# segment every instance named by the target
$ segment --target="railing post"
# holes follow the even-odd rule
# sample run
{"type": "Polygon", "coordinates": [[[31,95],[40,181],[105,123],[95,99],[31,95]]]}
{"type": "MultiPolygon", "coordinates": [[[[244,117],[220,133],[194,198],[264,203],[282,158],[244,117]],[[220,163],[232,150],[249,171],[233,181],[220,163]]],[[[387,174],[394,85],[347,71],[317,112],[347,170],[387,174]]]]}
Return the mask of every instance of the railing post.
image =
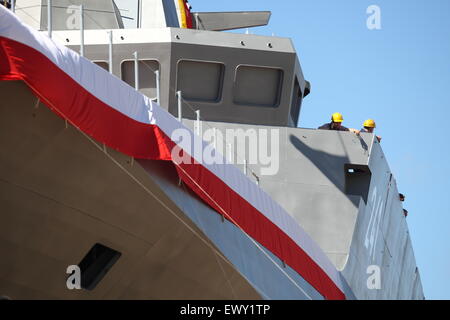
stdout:
{"type": "Polygon", "coordinates": [[[139,88],[139,64],[138,55],[137,51],[133,53],[134,59],[134,66],[135,84],[135,88],[138,92],[139,88]]]}
{"type": "Polygon", "coordinates": [[[109,71],[112,75],[113,71],[113,31],[111,30],[109,31],[108,32],[109,50],[109,71]]]}
{"type": "Polygon", "coordinates": [[[48,19],[47,24],[48,34],[49,38],[52,38],[52,0],[47,0],[47,11],[48,19]]]}
{"type": "Polygon", "coordinates": [[[80,55],[83,56],[84,56],[84,10],[83,5],[80,5],[80,55]]]}
{"type": "Polygon", "coordinates": [[[137,3],[137,15],[136,28],[140,28],[141,20],[141,16],[142,6],[141,1],[143,0],[138,0],[137,3]]]}
{"type": "Polygon", "coordinates": [[[156,95],[157,103],[160,104],[161,104],[160,101],[160,83],[159,74],[159,70],[157,70],[155,71],[156,83],[156,95]]]}
{"type": "Polygon", "coordinates": [[[14,14],[15,12],[15,0],[11,0],[11,10],[14,14]]]}
{"type": "Polygon", "coordinates": [[[176,93],[178,98],[178,121],[181,122],[182,122],[182,95],[181,91],[177,91],[176,93]]]}
{"type": "Polygon", "coordinates": [[[244,159],[244,174],[247,175],[247,161],[248,160],[244,159]]]}
{"type": "Polygon", "coordinates": [[[201,133],[200,126],[200,110],[197,110],[195,111],[196,115],[196,132],[199,137],[200,135],[200,131],[201,133]]]}

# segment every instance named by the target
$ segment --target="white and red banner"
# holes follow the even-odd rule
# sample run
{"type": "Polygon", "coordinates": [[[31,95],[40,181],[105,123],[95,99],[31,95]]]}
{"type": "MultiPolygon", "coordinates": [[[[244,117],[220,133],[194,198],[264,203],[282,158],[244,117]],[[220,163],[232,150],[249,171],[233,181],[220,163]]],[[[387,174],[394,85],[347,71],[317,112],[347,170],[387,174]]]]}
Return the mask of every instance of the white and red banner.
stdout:
{"type": "MultiPolygon", "coordinates": [[[[341,275],[319,247],[284,209],[232,164],[204,164],[201,160],[190,163],[174,163],[170,152],[177,143],[171,140],[172,132],[177,129],[186,128],[164,109],[119,79],[62,45],[56,43],[44,34],[34,30],[24,24],[12,13],[0,6],[0,80],[20,80],[25,82],[38,98],[57,114],[96,140],[127,155],[137,158],[172,161],[181,178],[199,197],[283,261],[300,275],[327,299],[345,299],[341,275]]],[[[188,150],[182,150],[191,158],[197,160],[188,150]]],[[[200,141],[200,145],[207,147],[206,142],[200,141]]]]}

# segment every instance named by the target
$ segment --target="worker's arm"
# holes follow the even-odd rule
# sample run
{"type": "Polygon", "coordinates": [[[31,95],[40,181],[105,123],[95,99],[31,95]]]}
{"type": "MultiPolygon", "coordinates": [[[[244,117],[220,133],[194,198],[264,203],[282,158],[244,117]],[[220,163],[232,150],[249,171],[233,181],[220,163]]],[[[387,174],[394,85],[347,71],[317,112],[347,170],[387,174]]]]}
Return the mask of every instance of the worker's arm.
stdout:
{"type": "Polygon", "coordinates": [[[356,135],[360,135],[360,131],[356,129],[351,128],[347,129],[351,132],[355,133],[356,135]]]}

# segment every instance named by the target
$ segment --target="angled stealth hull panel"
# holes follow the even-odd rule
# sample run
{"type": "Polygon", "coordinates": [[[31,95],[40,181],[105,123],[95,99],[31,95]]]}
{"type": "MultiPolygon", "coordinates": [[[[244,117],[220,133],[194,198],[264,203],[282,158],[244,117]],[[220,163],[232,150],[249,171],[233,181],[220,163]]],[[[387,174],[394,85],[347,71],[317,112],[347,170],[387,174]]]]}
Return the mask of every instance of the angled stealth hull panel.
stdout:
{"type": "MultiPolygon", "coordinates": [[[[362,134],[360,138],[351,133],[295,128],[233,124],[221,122],[206,122],[201,125],[205,130],[213,128],[222,132],[224,137],[227,129],[242,129],[244,133],[253,130],[276,130],[279,134],[279,145],[275,149],[270,148],[272,141],[268,139],[268,150],[280,150],[279,169],[274,175],[261,175],[262,164],[248,163],[248,178],[255,179],[249,170],[257,174],[260,186],[303,226],[308,233],[320,246],[343,275],[352,289],[357,299],[423,299],[423,292],[407,226],[395,181],[380,145],[371,134],[362,134]],[[370,290],[367,285],[368,271],[374,266],[379,267],[382,275],[380,290],[370,290]],[[355,178],[347,171],[352,168],[362,170],[370,173],[355,178]]],[[[237,140],[229,140],[231,148],[235,149],[237,140]]],[[[193,129],[196,121],[184,120],[193,129]]],[[[243,172],[242,151],[238,166],[243,172]]],[[[246,148],[245,154],[249,154],[246,148]]]]}
{"type": "Polygon", "coordinates": [[[185,215],[137,162],[132,165],[129,158],[108,148],[106,155],[101,145],[94,143],[79,131],[51,112],[45,105],[37,103],[36,99],[22,82],[0,82],[0,92],[5,98],[0,101],[0,190],[1,215],[0,234],[0,294],[15,299],[239,299],[258,299],[260,295],[217,250],[208,238],[185,215]],[[101,243],[121,252],[122,256],[93,291],[66,289],[66,267],[77,264],[95,243],[101,243]]]}

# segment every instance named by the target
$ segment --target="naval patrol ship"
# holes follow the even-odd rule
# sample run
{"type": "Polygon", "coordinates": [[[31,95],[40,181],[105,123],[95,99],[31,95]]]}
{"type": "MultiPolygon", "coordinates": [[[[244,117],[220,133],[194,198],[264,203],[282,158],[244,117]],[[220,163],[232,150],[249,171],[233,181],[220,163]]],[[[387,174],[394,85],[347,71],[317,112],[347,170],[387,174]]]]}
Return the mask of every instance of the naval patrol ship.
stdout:
{"type": "Polygon", "coordinates": [[[8,0],[0,9],[0,297],[15,299],[425,299],[397,184],[379,142],[373,134],[301,128],[300,112],[303,100],[312,90],[303,73],[291,39],[222,31],[267,25],[271,12],[194,12],[185,0],[150,0],[122,1],[120,6],[113,0],[8,0]],[[218,161],[210,163],[201,159],[207,149],[218,161]],[[123,3],[133,4],[137,15],[127,10],[123,3]],[[265,156],[264,161],[254,160],[256,154],[265,156]],[[190,150],[189,145],[197,146],[200,152],[190,150]],[[228,131],[235,137],[226,140],[228,131]],[[177,154],[187,161],[176,160],[177,154]]]}

